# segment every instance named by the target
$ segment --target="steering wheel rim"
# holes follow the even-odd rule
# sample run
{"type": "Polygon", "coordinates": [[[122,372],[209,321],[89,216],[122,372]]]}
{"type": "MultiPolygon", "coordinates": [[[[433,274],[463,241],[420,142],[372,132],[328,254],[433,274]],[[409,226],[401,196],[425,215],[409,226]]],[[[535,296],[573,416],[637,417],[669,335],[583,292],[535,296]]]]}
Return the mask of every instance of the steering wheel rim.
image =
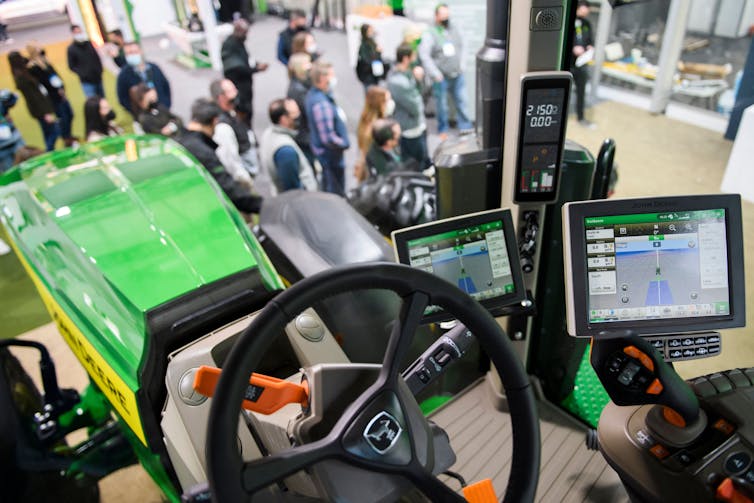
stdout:
{"type": "MultiPolygon", "coordinates": [[[[214,502],[225,502],[247,500],[252,493],[246,491],[243,480],[249,468],[238,451],[236,434],[243,395],[248,383],[248,377],[258,366],[264,351],[290,320],[318,301],[335,295],[357,290],[376,289],[392,290],[403,299],[398,327],[391,336],[380,376],[375,384],[361,396],[373,401],[378,394],[391,389],[400,397],[400,391],[392,388],[392,383],[400,378],[399,364],[411,339],[405,335],[416,330],[426,305],[439,305],[459,319],[473,333],[499,373],[508,402],[513,434],[511,469],[503,502],[530,502],[534,500],[538,479],[540,455],[539,426],[534,395],[528,378],[510,342],[492,316],[478,303],[455,286],[429,273],[398,264],[376,263],[334,268],[302,280],[280,294],[267,304],[236,341],[227,358],[211,404],[207,435],[206,454],[208,478],[214,502]]],[[[276,471],[297,464],[294,472],[324,459],[341,456],[345,451],[334,452],[335,445],[356,422],[364,419],[364,408],[351,405],[327,437],[262,459],[253,469],[257,475],[275,480],[276,471]]],[[[429,473],[436,483],[445,488],[445,492],[431,481],[411,479],[425,493],[444,494],[443,500],[449,499],[450,489],[429,473]]],[[[409,435],[412,458],[416,456],[414,439],[409,435]]],[[[420,464],[421,460],[411,459],[411,464],[420,464]]],[[[375,469],[365,463],[357,466],[375,469]]]]}

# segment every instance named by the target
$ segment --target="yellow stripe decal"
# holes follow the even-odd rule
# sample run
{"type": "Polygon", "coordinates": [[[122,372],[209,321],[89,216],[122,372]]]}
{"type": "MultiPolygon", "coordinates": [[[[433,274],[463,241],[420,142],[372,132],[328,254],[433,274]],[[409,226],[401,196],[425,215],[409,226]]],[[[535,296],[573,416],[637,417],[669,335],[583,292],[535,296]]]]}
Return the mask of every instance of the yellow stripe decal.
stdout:
{"type": "Polygon", "coordinates": [[[45,306],[56,324],[60,333],[86,371],[106,397],[120,416],[143,443],[147,444],[138,411],[135,393],[107,363],[52,296],[44,284],[28,263],[11,238],[10,241],[16,254],[35,285],[45,306]]]}

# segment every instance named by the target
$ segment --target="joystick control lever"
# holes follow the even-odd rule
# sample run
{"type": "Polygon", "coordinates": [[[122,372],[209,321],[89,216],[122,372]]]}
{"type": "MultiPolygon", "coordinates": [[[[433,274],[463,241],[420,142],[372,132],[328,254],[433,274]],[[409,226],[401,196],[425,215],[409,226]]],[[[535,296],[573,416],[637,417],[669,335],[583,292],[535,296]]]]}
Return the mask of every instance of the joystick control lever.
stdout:
{"type": "Polygon", "coordinates": [[[629,335],[624,337],[605,339],[593,339],[590,358],[591,363],[597,375],[614,403],[622,406],[633,405],[656,404],[663,406],[660,413],[665,423],[660,429],[681,430],[690,429],[696,431],[704,420],[699,407],[699,403],[691,388],[664,360],[648,341],[636,335],[629,335]]]}

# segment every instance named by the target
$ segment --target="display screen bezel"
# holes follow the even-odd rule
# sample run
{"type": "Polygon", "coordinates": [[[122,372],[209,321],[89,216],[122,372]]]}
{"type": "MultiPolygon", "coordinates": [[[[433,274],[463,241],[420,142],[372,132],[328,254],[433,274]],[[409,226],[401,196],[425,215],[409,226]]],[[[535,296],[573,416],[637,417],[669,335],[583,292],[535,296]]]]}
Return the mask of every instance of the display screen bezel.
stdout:
{"type": "MultiPolygon", "coordinates": [[[[526,299],[526,293],[512,218],[510,210],[504,209],[497,209],[450,218],[392,232],[392,239],[397,261],[406,265],[410,265],[408,242],[466,228],[501,221],[506,250],[509,259],[514,288],[512,292],[495,297],[478,301],[481,305],[491,312],[499,308],[513,305],[521,302],[526,299]]],[[[442,310],[424,316],[423,322],[433,322],[449,320],[453,318],[442,310]]]]}
{"type": "Polygon", "coordinates": [[[569,334],[573,336],[607,338],[632,334],[645,335],[672,334],[713,330],[745,326],[745,291],[743,270],[742,227],[740,195],[709,195],[705,196],[677,196],[673,197],[592,201],[566,204],[563,208],[564,216],[564,253],[566,269],[566,285],[569,334]],[[590,218],[639,214],[725,209],[728,280],[728,300],[731,313],[723,315],[645,320],[604,321],[590,323],[588,299],[589,291],[587,266],[586,219],[590,218]]]}
{"type": "Polygon", "coordinates": [[[549,72],[542,75],[524,75],[521,84],[522,88],[519,124],[519,131],[517,149],[516,174],[514,192],[514,202],[518,203],[525,202],[553,202],[557,199],[563,152],[568,116],[568,110],[572,78],[569,72],[549,72]],[[529,91],[540,89],[564,89],[564,100],[561,125],[557,146],[556,167],[553,176],[553,190],[545,192],[522,192],[520,182],[523,171],[523,165],[524,137],[526,129],[526,105],[529,91]]]}

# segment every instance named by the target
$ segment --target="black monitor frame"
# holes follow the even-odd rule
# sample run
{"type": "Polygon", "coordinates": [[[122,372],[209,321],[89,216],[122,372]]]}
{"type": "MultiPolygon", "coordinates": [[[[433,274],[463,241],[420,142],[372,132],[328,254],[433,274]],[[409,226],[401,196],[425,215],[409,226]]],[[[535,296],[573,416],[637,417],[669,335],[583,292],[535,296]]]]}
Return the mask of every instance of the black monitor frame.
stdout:
{"type": "Polygon", "coordinates": [[[736,194],[726,195],[677,196],[634,199],[589,201],[568,203],[563,207],[563,236],[568,333],[572,336],[606,338],[630,335],[654,336],[707,331],[745,326],[745,290],[741,204],[740,196],[736,194]],[[730,312],[726,315],[680,318],[668,318],[648,320],[630,320],[589,323],[586,233],[585,218],[627,215],[708,210],[709,209],[724,209],[726,216],[726,234],[729,302],[730,312]]]}
{"type": "Polygon", "coordinates": [[[521,99],[517,151],[515,183],[513,201],[517,203],[544,203],[557,201],[560,175],[568,116],[569,97],[573,81],[570,72],[560,71],[552,71],[550,72],[535,72],[524,74],[521,79],[521,99]],[[557,142],[549,141],[537,143],[524,143],[527,129],[527,107],[530,92],[537,90],[562,90],[564,94],[562,108],[560,112],[561,122],[557,142]],[[555,164],[552,189],[545,192],[526,192],[521,189],[521,182],[523,175],[524,153],[525,147],[536,145],[544,146],[551,145],[556,145],[555,164]]]}
{"type": "MultiPolygon", "coordinates": [[[[408,243],[419,238],[428,237],[452,231],[498,221],[502,222],[502,227],[514,288],[513,292],[492,298],[479,300],[480,304],[494,315],[499,308],[521,304],[527,297],[526,290],[521,269],[515,231],[510,210],[506,209],[496,209],[445,219],[395,231],[391,234],[397,261],[406,265],[410,264],[408,243]]],[[[447,314],[441,311],[424,315],[423,322],[438,322],[453,319],[447,314]]]]}

